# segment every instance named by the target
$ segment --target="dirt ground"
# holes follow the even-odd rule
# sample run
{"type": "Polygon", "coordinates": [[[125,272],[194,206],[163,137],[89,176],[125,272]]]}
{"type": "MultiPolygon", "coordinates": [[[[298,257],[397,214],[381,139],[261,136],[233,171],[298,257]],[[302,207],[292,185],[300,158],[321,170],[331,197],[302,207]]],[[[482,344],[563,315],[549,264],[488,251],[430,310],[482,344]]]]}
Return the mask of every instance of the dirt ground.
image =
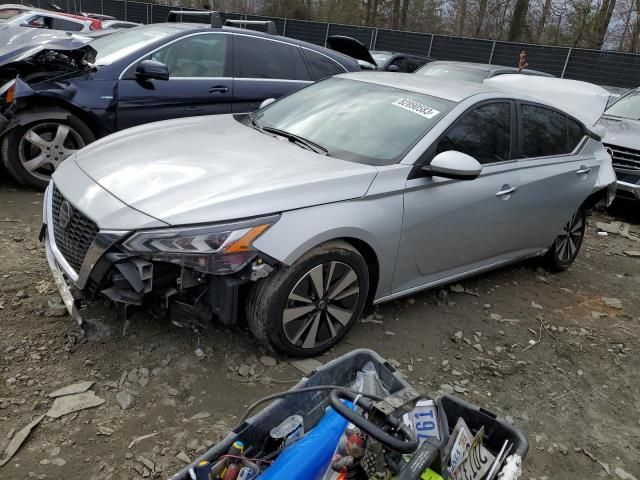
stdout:
{"type": "MultiPolygon", "coordinates": [[[[590,217],[586,240],[575,264],[565,273],[550,276],[533,263],[505,268],[438,291],[427,292],[381,306],[370,322],[357,324],[338,348],[317,360],[324,361],[355,348],[369,347],[391,360],[418,389],[429,394],[447,390],[506,417],[527,432],[530,448],[524,467],[523,479],[589,479],[640,477],[640,260],[622,252],[640,250],[640,243],[616,235],[598,236],[595,221],[613,221],[609,214],[598,213],[590,217]]],[[[247,405],[266,394],[287,388],[302,375],[282,358],[272,365],[244,328],[212,328],[199,338],[164,321],[150,319],[133,321],[125,336],[87,342],[67,315],[58,316],[57,296],[37,237],[41,221],[42,193],[25,191],[5,182],[0,185],[0,453],[11,436],[53,405],[48,393],[84,379],[96,382],[91,389],[106,402],[100,406],[56,419],[43,419],[17,453],[0,471],[0,479],[59,478],[133,479],[151,475],[166,478],[186,464],[175,456],[195,458],[234,426],[247,405]],[[123,410],[115,397],[125,391],[130,408],[123,410]],[[131,445],[135,437],[156,434],[131,445]]],[[[628,221],[639,234],[640,207],[624,205],[614,210],[617,220],[628,221]]]]}

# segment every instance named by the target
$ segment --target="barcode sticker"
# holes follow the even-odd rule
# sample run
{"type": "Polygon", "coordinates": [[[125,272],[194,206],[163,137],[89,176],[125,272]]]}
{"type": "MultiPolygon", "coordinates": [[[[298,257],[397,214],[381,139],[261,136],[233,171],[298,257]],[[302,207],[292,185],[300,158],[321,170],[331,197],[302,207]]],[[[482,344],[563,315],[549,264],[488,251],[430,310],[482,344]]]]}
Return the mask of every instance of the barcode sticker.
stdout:
{"type": "Polygon", "coordinates": [[[400,98],[391,104],[399,107],[417,114],[428,119],[430,119],[438,115],[440,112],[424,104],[405,98],[400,98]]]}

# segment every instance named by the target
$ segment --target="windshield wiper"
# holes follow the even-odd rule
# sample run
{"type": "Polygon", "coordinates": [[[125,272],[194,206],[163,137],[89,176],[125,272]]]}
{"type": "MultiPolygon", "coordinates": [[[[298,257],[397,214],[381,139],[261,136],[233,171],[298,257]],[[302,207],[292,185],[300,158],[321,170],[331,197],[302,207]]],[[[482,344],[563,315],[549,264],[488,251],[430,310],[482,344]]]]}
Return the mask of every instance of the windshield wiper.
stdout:
{"type": "MultiPolygon", "coordinates": [[[[256,127],[260,129],[265,132],[273,133],[273,134],[287,138],[290,142],[295,143],[319,154],[325,155],[329,155],[328,149],[323,146],[303,137],[294,134],[280,129],[268,126],[256,127]]],[[[255,122],[252,118],[252,124],[255,122]]]]}

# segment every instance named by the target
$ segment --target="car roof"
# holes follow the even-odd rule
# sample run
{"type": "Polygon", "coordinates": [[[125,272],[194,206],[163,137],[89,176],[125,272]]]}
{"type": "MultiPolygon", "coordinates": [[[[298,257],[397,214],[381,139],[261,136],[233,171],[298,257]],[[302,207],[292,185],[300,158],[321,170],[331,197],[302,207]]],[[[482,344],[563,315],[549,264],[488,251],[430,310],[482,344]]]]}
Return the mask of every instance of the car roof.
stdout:
{"type": "Polygon", "coordinates": [[[496,92],[499,90],[478,83],[459,81],[451,81],[443,82],[441,78],[435,78],[409,73],[387,72],[366,72],[347,73],[338,75],[338,77],[381,85],[432,96],[455,102],[460,102],[465,99],[474,95],[491,92],[496,92]]]}
{"type": "MultiPolygon", "coordinates": [[[[484,71],[490,73],[509,73],[518,71],[517,67],[492,64],[487,64],[471,62],[455,61],[435,61],[428,64],[433,66],[442,65],[447,65],[484,71]]],[[[541,76],[545,76],[554,77],[552,75],[542,71],[530,69],[522,69],[523,72],[531,74],[538,74],[541,76]]]]}
{"type": "Polygon", "coordinates": [[[357,60],[349,56],[328,48],[293,38],[279,35],[274,35],[246,28],[241,28],[228,26],[224,26],[220,28],[212,27],[204,23],[170,22],[150,24],[151,25],[158,25],[175,28],[176,32],[189,30],[196,31],[214,32],[222,30],[245,35],[283,41],[295,45],[307,48],[315,51],[319,51],[337,60],[344,65],[350,64],[354,67],[358,66],[357,60]]]}

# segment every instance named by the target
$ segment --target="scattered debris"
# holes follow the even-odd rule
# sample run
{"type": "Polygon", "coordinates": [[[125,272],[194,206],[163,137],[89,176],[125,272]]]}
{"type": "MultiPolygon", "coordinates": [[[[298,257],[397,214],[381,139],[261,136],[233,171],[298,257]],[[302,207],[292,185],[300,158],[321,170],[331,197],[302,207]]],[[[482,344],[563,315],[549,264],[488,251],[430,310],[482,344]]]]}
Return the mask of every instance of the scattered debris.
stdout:
{"type": "Polygon", "coordinates": [[[605,471],[609,476],[612,476],[609,465],[601,461],[591,453],[585,449],[583,447],[582,452],[593,461],[599,464],[605,471]]]}
{"type": "Polygon", "coordinates": [[[197,348],[194,353],[196,357],[198,360],[202,360],[205,356],[205,355],[204,351],[200,348],[197,348]]]}
{"type": "Polygon", "coordinates": [[[88,390],[96,382],[92,381],[84,381],[82,382],[76,383],[57,390],[49,394],[49,398],[54,398],[62,396],[70,395],[75,394],[82,393],[88,390]]]}
{"type": "Polygon", "coordinates": [[[542,310],[544,309],[542,305],[539,304],[534,301],[531,302],[531,307],[535,308],[536,309],[542,310]]]}
{"type": "Polygon", "coordinates": [[[267,367],[273,367],[277,365],[277,361],[275,358],[268,356],[263,356],[260,358],[260,362],[267,367]]]}
{"type": "Polygon", "coordinates": [[[199,412],[191,417],[190,419],[193,420],[198,420],[207,418],[211,416],[212,415],[208,412],[199,412]]]}
{"type": "Polygon", "coordinates": [[[4,452],[4,458],[0,462],[0,467],[4,466],[15,454],[19,449],[23,443],[27,438],[32,430],[37,426],[44,417],[43,415],[40,415],[25,427],[15,434],[7,446],[4,452]]]}
{"type": "Polygon", "coordinates": [[[360,323],[369,323],[380,324],[384,324],[384,321],[376,319],[374,315],[369,315],[368,317],[360,319],[360,323]]]}
{"type": "Polygon", "coordinates": [[[450,290],[455,293],[463,293],[465,292],[465,288],[460,284],[449,285],[450,290]]]}
{"type": "Polygon", "coordinates": [[[622,252],[624,253],[624,254],[631,257],[636,257],[640,258],[640,251],[633,251],[627,250],[622,252]]]}
{"type": "Polygon", "coordinates": [[[634,241],[640,241],[640,237],[634,234],[630,233],[630,224],[623,222],[613,222],[609,223],[597,222],[596,227],[600,230],[612,234],[616,234],[634,241]]]}
{"type": "Polygon", "coordinates": [[[180,451],[177,455],[176,453],[176,458],[187,464],[191,463],[191,459],[190,458],[184,451],[180,451]]]}
{"type": "Polygon", "coordinates": [[[636,477],[622,469],[621,467],[615,467],[614,472],[619,479],[624,480],[637,480],[636,477]]]}
{"type": "Polygon", "coordinates": [[[288,359],[288,363],[300,371],[305,375],[312,373],[315,369],[321,367],[323,364],[317,360],[310,358],[303,359],[289,360],[288,359]]]}
{"type": "Polygon", "coordinates": [[[158,435],[158,432],[153,432],[155,433],[148,434],[134,438],[132,441],[128,446],[129,450],[130,449],[136,444],[144,440],[155,436],[158,435]]]}
{"type": "Polygon", "coordinates": [[[126,410],[130,408],[134,405],[135,401],[135,397],[125,390],[120,390],[116,395],[116,399],[119,405],[122,410],[126,410]]]}
{"type": "Polygon", "coordinates": [[[111,436],[114,432],[115,430],[108,427],[103,426],[99,426],[98,429],[97,435],[111,436]]]}
{"type": "Polygon", "coordinates": [[[618,310],[623,308],[622,303],[619,299],[610,297],[602,297],[602,300],[606,306],[607,306],[614,309],[618,309],[618,310]]]}
{"type": "Polygon", "coordinates": [[[58,418],[67,414],[78,411],[99,406],[105,403],[104,399],[99,397],[92,391],[85,391],[87,392],[60,397],[56,398],[52,406],[45,416],[52,418],[58,418]]]}

